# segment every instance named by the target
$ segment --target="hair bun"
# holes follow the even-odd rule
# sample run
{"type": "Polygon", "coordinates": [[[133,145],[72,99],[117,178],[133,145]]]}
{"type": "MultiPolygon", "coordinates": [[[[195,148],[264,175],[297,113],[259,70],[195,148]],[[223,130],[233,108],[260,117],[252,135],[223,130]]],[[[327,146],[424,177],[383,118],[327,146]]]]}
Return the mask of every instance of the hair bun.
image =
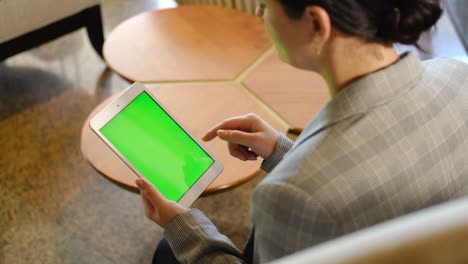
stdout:
{"type": "Polygon", "coordinates": [[[434,0],[415,0],[417,1],[400,0],[389,13],[388,15],[383,17],[376,36],[381,39],[382,42],[389,43],[398,42],[404,44],[416,44],[421,34],[431,28],[435,24],[442,14],[442,10],[438,1],[434,0]]]}

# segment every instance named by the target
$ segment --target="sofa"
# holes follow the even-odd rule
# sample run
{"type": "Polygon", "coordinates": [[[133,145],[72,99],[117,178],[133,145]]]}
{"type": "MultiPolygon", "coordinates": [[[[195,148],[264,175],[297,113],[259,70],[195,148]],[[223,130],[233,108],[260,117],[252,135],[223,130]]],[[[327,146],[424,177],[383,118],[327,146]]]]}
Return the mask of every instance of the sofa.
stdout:
{"type": "Polygon", "coordinates": [[[102,48],[104,40],[103,34],[100,4],[100,0],[78,0],[68,1],[46,0],[0,0],[0,61],[21,52],[37,46],[68,33],[84,27],[86,28],[92,45],[98,54],[102,56],[102,48]]]}
{"type": "Polygon", "coordinates": [[[273,262],[272,264],[287,264],[291,263],[300,264],[317,263],[338,264],[372,264],[376,263],[383,264],[403,263],[420,264],[451,264],[468,263],[468,197],[464,197],[447,202],[412,213],[344,236],[302,251],[273,262]]]}

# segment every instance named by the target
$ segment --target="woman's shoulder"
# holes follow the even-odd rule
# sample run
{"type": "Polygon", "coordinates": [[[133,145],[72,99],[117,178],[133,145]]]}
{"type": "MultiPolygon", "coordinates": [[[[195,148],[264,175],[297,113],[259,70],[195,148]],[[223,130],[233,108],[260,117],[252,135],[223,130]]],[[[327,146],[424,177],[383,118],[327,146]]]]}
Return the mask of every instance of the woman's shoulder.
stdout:
{"type": "Polygon", "coordinates": [[[414,95],[419,97],[421,100],[428,97],[435,97],[439,102],[447,105],[449,104],[458,109],[464,108],[465,103],[468,98],[468,64],[460,59],[452,58],[439,58],[422,62],[425,68],[425,72],[420,81],[418,87],[421,88],[414,91],[414,95]]]}
{"type": "Polygon", "coordinates": [[[437,58],[429,60],[422,62],[428,72],[439,75],[442,74],[447,75],[445,74],[450,74],[454,77],[460,79],[468,79],[468,57],[465,62],[461,59],[455,58],[443,57],[441,58],[437,58]]]}

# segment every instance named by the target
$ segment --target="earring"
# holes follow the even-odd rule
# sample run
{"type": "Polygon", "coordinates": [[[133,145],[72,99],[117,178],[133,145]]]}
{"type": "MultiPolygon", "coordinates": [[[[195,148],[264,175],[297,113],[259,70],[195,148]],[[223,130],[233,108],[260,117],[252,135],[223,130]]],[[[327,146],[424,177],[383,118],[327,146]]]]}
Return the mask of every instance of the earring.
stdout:
{"type": "Polygon", "coordinates": [[[321,49],[319,47],[315,47],[314,50],[315,55],[320,56],[321,54],[321,49]]]}

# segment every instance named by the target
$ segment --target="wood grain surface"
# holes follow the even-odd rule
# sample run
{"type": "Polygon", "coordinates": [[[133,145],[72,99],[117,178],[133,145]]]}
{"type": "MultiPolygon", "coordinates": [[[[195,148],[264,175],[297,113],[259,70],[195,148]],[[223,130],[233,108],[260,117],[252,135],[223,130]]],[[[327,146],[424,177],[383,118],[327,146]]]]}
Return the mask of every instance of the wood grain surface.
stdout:
{"type": "MultiPolygon", "coordinates": [[[[150,90],[179,121],[196,137],[200,139],[206,131],[220,121],[229,117],[251,113],[256,113],[278,130],[282,132],[286,130],[250,98],[248,94],[235,84],[177,84],[179,85],[149,86],[150,90]]],[[[137,176],[89,127],[89,120],[116,96],[112,96],[102,103],[92,112],[83,126],[81,138],[81,148],[84,156],[96,170],[113,181],[134,191],[138,191],[134,181],[137,176]]],[[[221,174],[208,188],[204,194],[209,194],[236,186],[252,178],[258,173],[261,160],[244,162],[230,156],[226,143],[216,138],[212,141],[203,144],[224,166],[224,170],[221,174]]]]}
{"type": "Polygon", "coordinates": [[[254,94],[274,111],[290,125],[290,129],[300,132],[305,126],[319,111],[330,99],[330,97],[326,83],[322,77],[315,73],[298,69],[284,63],[279,59],[276,53],[274,53],[254,69],[244,81],[244,83],[254,94]]]}
{"type": "Polygon", "coordinates": [[[262,21],[256,17],[234,9],[212,6],[181,6],[176,8],[149,12],[138,15],[123,22],[110,33],[106,40],[104,47],[104,56],[109,66],[127,80],[144,82],[194,80],[226,80],[234,78],[270,46],[270,41],[262,21]]]}

